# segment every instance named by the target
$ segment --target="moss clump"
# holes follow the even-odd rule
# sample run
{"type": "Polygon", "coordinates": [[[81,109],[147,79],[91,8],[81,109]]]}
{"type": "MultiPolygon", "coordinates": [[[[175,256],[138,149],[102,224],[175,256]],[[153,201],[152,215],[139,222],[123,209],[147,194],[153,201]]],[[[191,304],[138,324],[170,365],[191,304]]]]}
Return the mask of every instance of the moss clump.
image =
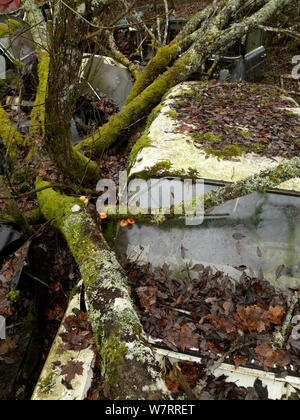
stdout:
{"type": "Polygon", "coordinates": [[[245,130],[240,130],[239,133],[241,136],[250,137],[252,137],[255,136],[251,133],[245,130]]]}
{"type": "Polygon", "coordinates": [[[31,115],[31,120],[30,135],[44,135],[45,109],[45,103],[47,88],[49,68],[50,58],[48,53],[44,52],[39,54],[38,72],[39,78],[39,83],[34,105],[31,115]]]}
{"type": "Polygon", "coordinates": [[[149,136],[145,134],[141,136],[141,137],[136,143],[133,147],[130,154],[130,160],[129,158],[130,164],[132,166],[135,161],[139,152],[143,149],[147,147],[150,147],[151,143],[151,139],[148,137],[149,136]]]}
{"type": "Polygon", "coordinates": [[[12,35],[22,26],[21,22],[19,22],[13,19],[8,19],[6,24],[4,23],[0,23],[0,37],[8,36],[12,35]]]}
{"type": "Polygon", "coordinates": [[[177,58],[178,52],[178,45],[175,43],[171,45],[168,45],[158,49],[156,54],[154,58],[149,62],[145,70],[141,73],[139,75],[125,103],[125,107],[127,105],[140,94],[143,90],[154,82],[158,75],[159,75],[177,58]]]}
{"type": "Polygon", "coordinates": [[[127,350],[125,343],[121,341],[119,337],[115,337],[112,335],[111,337],[101,342],[100,356],[101,358],[101,373],[105,378],[107,382],[108,388],[110,387],[110,382],[113,381],[120,371],[123,363],[124,363],[125,357],[127,350]]]}
{"type": "Polygon", "coordinates": [[[216,149],[211,147],[204,150],[206,154],[219,158],[236,157],[241,155],[247,151],[247,147],[243,145],[229,145],[231,146],[226,146],[226,149],[216,149]]]}
{"type": "Polygon", "coordinates": [[[156,164],[152,167],[151,168],[147,168],[144,170],[135,175],[136,177],[147,180],[153,176],[164,176],[169,175],[171,174],[170,170],[172,165],[170,161],[168,160],[164,160],[166,161],[161,161],[156,164]]]}
{"type": "Polygon", "coordinates": [[[103,233],[109,247],[112,248],[115,246],[115,242],[116,240],[118,227],[116,223],[113,221],[106,221],[103,228],[103,233]]]}
{"type": "Polygon", "coordinates": [[[249,145],[249,147],[254,153],[258,153],[268,149],[266,145],[255,142],[249,145]]]}
{"type": "Polygon", "coordinates": [[[18,290],[13,290],[8,293],[9,300],[13,303],[16,303],[18,300],[20,296],[20,291],[18,290]]]}
{"type": "Polygon", "coordinates": [[[53,376],[53,372],[50,372],[45,378],[40,381],[39,386],[42,392],[44,393],[48,393],[54,385],[53,376]]]}
{"type": "Polygon", "coordinates": [[[129,159],[130,165],[133,165],[139,152],[144,148],[146,147],[150,147],[151,143],[151,139],[148,137],[148,133],[151,125],[153,122],[157,117],[163,106],[164,105],[157,105],[159,106],[155,107],[149,116],[147,120],[146,126],[143,134],[133,147],[131,151],[129,159]]]}
{"type": "Polygon", "coordinates": [[[218,136],[211,132],[207,132],[205,133],[193,133],[192,136],[193,140],[197,143],[212,142],[219,142],[223,140],[218,136]]]}
{"type": "Polygon", "coordinates": [[[12,124],[6,112],[3,108],[0,108],[0,135],[2,138],[7,151],[9,155],[12,160],[13,164],[17,161],[17,159],[23,156],[23,150],[26,142],[21,135],[17,130],[12,124]]]}
{"type": "Polygon", "coordinates": [[[81,292],[81,288],[80,286],[77,286],[73,287],[73,288],[70,293],[69,300],[70,300],[75,296],[81,292]]]}
{"type": "Polygon", "coordinates": [[[181,91],[183,92],[180,94],[184,97],[188,97],[192,96],[195,97],[197,93],[197,91],[192,89],[188,90],[181,91]]]}
{"type": "Polygon", "coordinates": [[[168,113],[169,117],[173,118],[177,118],[179,115],[177,111],[173,110],[169,110],[168,113]]]}

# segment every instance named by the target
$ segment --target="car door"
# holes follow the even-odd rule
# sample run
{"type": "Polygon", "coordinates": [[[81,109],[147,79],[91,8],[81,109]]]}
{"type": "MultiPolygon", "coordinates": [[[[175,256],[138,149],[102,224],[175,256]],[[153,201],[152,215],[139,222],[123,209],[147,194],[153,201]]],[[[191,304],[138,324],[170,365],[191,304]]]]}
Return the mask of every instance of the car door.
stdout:
{"type": "Polygon", "coordinates": [[[251,32],[247,35],[245,47],[245,54],[244,58],[245,66],[245,80],[251,82],[259,81],[262,76],[262,70],[266,54],[266,51],[263,45],[263,30],[258,29],[251,32]]]}

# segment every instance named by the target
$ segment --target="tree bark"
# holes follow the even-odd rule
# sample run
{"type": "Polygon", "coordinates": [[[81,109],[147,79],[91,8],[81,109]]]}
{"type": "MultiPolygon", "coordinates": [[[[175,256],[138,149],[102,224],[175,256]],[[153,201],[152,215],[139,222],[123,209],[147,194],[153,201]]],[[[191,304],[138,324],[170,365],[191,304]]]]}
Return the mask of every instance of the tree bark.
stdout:
{"type": "Polygon", "coordinates": [[[84,44],[83,40],[88,32],[88,24],[67,7],[60,3],[56,5],[55,20],[49,42],[50,54],[50,59],[47,96],[45,102],[45,143],[48,153],[61,171],[68,177],[80,183],[84,181],[95,183],[102,177],[98,166],[87,157],[75,151],[71,144],[71,135],[70,122],[75,111],[76,101],[79,95],[80,71],[84,50],[84,44]]]}

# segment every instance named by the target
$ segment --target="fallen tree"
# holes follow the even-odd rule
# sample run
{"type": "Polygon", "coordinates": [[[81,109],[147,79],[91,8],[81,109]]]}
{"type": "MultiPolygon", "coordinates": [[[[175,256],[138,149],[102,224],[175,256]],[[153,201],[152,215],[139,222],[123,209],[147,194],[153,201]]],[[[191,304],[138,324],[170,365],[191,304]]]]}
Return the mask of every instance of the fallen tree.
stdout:
{"type": "MultiPolygon", "coordinates": [[[[24,4],[28,13],[39,54],[39,86],[32,118],[33,122],[29,137],[24,139],[10,123],[4,109],[0,108],[0,132],[8,153],[14,163],[23,158],[20,150],[30,148],[27,159],[34,163],[30,173],[30,181],[36,185],[37,202],[45,218],[61,231],[65,237],[79,267],[85,285],[89,303],[89,314],[102,364],[102,372],[105,377],[112,398],[135,398],[157,399],[170,397],[163,380],[163,375],[148,343],[134,309],[127,286],[126,277],[113,252],[108,246],[91,215],[85,210],[83,202],[73,197],[63,194],[40,178],[40,170],[45,160],[51,160],[53,165],[64,177],[66,184],[78,189],[95,184],[101,177],[99,167],[91,158],[98,157],[121,137],[126,138],[124,131],[142,117],[149,114],[171,87],[185,80],[200,68],[211,55],[220,53],[246,33],[266,23],[277,12],[283,11],[294,0],[218,0],[191,19],[171,44],[160,48],[155,56],[141,74],[136,74],[137,82],[124,107],[91,137],[86,139],[75,148],[71,146],[70,123],[80,90],[81,64],[84,52],[88,49],[87,42],[94,35],[89,33],[91,27],[96,28],[95,33],[109,34],[112,12],[119,6],[117,1],[99,0],[92,5],[78,0],[56,2],[52,25],[47,25],[47,34],[42,15],[33,0],[25,0],[24,4]],[[37,136],[42,139],[43,151],[38,154],[34,141],[37,136]]],[[[298,176],[300,163],[298,157],[287,164],[248,180],[218,190],[205,197],[205,208],[209,208],[236,197],[275,186],[282,181],[298,176]]],[[[15,175],[18,180],[26,178],[27,172],[21,171],[15,175]]],[[[8,200],[18,199],[18,194],[12,191],[8,200]]],[[[7,198],[8,192],[3,188],[2,192],[7,198]]],[[[20,224],[23,220],[15,213],[20,224]]],[[[131,213],[121,212],[122,217],[131,213]]],[[[113,216],[107,207],[107,214],[113,216]]]]}
{"type": "MultiPolygon", "coordinates": [[[[106,386],[112,398],[125,399],[158,399],[171,398],[164,383],[162,373],[158,362],[155,358],[149,345],[133,305],[127,285],[127,278],[114,253],[107,245],[95,223],[86,210],[81,200],[65,196],[51,189],[46,189],[37,193],[38,201],[42,212],[47,220],[53,220],[54,225],[62,232],[66,239],[80,270],[85,287],[88,303],[89,318],[95,337],[96,343],[101,359],[102,373],[106,380],[106,386]]],[[[37,179],[36,187],[41,188],[49,184],[37,179]]]]}

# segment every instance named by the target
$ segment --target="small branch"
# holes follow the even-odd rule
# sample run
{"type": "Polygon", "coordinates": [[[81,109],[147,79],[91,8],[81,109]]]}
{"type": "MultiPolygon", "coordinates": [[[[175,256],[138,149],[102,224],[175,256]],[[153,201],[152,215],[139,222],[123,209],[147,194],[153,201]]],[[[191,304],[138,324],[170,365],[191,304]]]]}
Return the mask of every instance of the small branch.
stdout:
{"type": "Polygon", "coordinates": [[[285,29],[272,27],[260,25],[257,27],[267,32],[276,32],[274,33],[285,35],[295,39],[300,40],[300,33],[294,31],[290,29],[285,29]]]}
{"type": "Polygon", "coordinates": [[[123,54],[119,51],[115,42],[114,35],[113,31],[106,31],[107,36],[110,49],[116,60],[127,67],[134,77],[136,79],[137,79],[139,72],[137,66],[131,61],[123,54]]]}
{"type": "Polygon", "coordinates": [[[8,200],[21,198],[30,196],[49,188],[59,188],[63,190],[64,189],[68,188],[72,190],[78,194],[80,190],[81,191],[85,193],[89,193],[94,192],[91,190],[81,189],[76,186],[68,185],[70,184],[64,184],[66,185],[56,183],[52,183],[47,186],[42,187],[38,189],[35,189],[25,193],[21,194],[17,194],[15,197],[9,196],[0,197],[0,200],[8,200]]]}
{"type": "Polygon", "coordinates": [[[278,331],[273,334],[274,339],[273,343],[273,347],[274,349],[278,348],[282,349],[285,342],[286,333],[289,326],[293,317],[293,313],[296,306],[299,303],[300,299],[300,294],[297,292],[295,292],[292,298],[291,304],[282,327],[281,331],[278,331]]]}
{"type": "Polygon", "coordinates": [[[197,399],[189,384],[188,383],[185,378],[178,363],[174,363],[173,366],[173,372],[174,376],[176,379],[180,384],[187,396],[189,400],[195,400],[197,399]]]}
{"type": "Polygon", "coordinates": [[[166,17],[165,22],[165,28],[163,40],[163,45],[166,45],[167,43],[168,32],[169,26],[169,18],[168,20],[169,14],[169,9],[167,0],[162,0],[164,1],[166,17]]]}
{"type": "Polygon", "coordinates": [[[204,378],[200,380],[194,389],[194,392],[196,392],[196,395],[200,395],[201,393],[207,385],[208,380],[211,375],[222,365],[227,358],[229,356],[235,351],[241,347],[241,346],[232,345],[229,350],[229,351],[222,355],[220,357],[212,366],[207,369],[204,378]]]}

